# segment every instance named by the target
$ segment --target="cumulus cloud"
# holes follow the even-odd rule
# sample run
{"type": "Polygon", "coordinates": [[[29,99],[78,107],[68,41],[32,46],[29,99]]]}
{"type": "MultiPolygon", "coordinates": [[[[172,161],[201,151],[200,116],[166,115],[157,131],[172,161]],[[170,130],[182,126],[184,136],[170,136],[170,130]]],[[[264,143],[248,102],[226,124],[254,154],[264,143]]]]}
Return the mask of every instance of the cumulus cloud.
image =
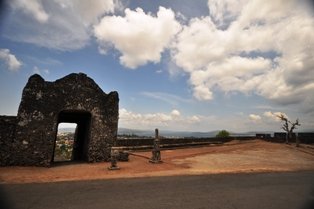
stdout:
{"type": "Polygon", "coordinates": [[[24,15],[17,12],[8,19],[8,30],[4,32],[7,37],[13,40],[34,44],[43,47],[67,51],[74,50],[82,48],[88,44],[92,34],[89,29],[98,22],[98,20],[102,15],[112,13],[115,9],[117,5],[114,0],[109,0],[105,1],[101,0],[96,0],[92,3],[82,0],[71,0],[63,1],[59,0],[45,1],[36,0],[32,1],[20,0],[16,0],[8,2],[14,10],[21,11],[24,15]],[[22,33],[11,33],[15,27],[21,28],[22,33]]]}
{"type": "Polygon", "coordinates": [[[160,7],[155,17],[151,14],[147,14],[140,8],[138,8],[134,11],[127,9],[125,11],[125,16],[107,16],[103,17],[100,23],[94,27],[95,36],[100,44],[106,47],[110,44],[121,53],[120,59],[120,63],[125,66],[132,69],[150,62],[156,63],[160,61],[162,52],[167,48],[174,35],[180,30],[180,24],[176,21],[174,12],[170,9],[167,9],[163,7],[160,7]]]}
{"type": "Polygon", "coordinates": [[[0,60],[1,60],[6,64],[8,69],[12,71],[16,71],[22,66],[22,62],[17,59],[15,55],[11,53],[9,49],[0,49],[0,60]]]}
{"type": "Polygon", "coordinates": [[[249,116],[250,120],[255,121],[256,122],[261,120],[262,119],[261,116],[254,114],[250,114],[249,116]]]}
{"type": "Polygon", "coordinates": [[[270,67],[270,61],[261,57],[257,58],[248,58],[237,56],[233,56],[229,58],[223,59],[218,63],[213,63],[209,66],[203,70],[196,70],[191,73],[190,81],[194,88],[194,95],[197,99],[202,100],[210,100],[214,97],[211,89],[217,88],[225,92],[240,91],[244,93],[248,93],[255,88],[256,82],[252,79],[255,75],[259,75],[266,68],[270,67]]]}
{"type": "Polygon", "coordinates": [[[171,115],[173,118],[180,117],[181,114],[178,110],[174,109],[171,113],[171,115]]]}
{"type": "Polygon", "coordinates": [[[123,108],[119,110],[119,117],[120,123],[123,127],[134,128],[138,128],[139,126],[145,129],[160,127],[165,128],[169,127],[174,128],[179,128],[179,129],[184,127],[186,129],[193,125],[197,124],[201,121],[200,117],[195,115],[191,116],[185,116],[181,115],[180,111],[176,109],[175,109],[168,113],[149,113],[145,114],[135,113],[131,111],[129,111],[124,108],[123,108]]]}
{"type": "Polygon", "coordinates": [[[211,100],[213,98],[213,94],[212,93],[207,86],[203,85],[197,85],[193,84],[194,86],[194,92],[193,94],[195,98],[201,101],[202,100],[211,100]]]}
{"type": "Polygon", "coordinates": [[[192,19],[177,36],[176,42],[172,50],[172,57],[175,63],[190,77],[189,81],[195,97],[200,100],[213,100],[216,90],[224,92],[240,92],[246,94],[256,94],[280,104],[300,104],[303,111],[313,111],[314,95],[314,70],[314,40],[312,36],[314,32],[314,19],[312,14],[304,8],[304,3],[294,0],[275,0],[270,3],[261,0],[251,1],[240,0],[226,1],[208,0],[210,16],[192,19]]]}
{"type": "Polygon", "coordinates": [[[275,117],[269,118],[263,114],[252,114],[248,115],[244,114],[234,114],[229,117],[224,117],[212,115],[194,115],[188,116],[175,109],[171,111],[160,113],[162,112],[148,113],[143,114],[141,113],[137,113],[123,108],[119,110],[119,127],[139,129],[139,127],[142,129],[152,129],[159,128],[162,130],[167,130],[198,131],[208,131],[226,129],[229,131],[238,133],[250,130],[263,131],[271,131],[280,130],[281,124],[275,117]]]}
{"type": "Polygon", "coordinates": [[[223,26],[233,21],[239,14],[242,8],[242,6],[249,0],[238,0],[230,1],[212,0],[208,0],[208,5],[210,13],[210,15],[215,22],[216,22],[218,26],[223,26]]]}
{"type": "Polygon", "coordinates": [[[267,111],[262,114],[268,119],[270,119],[274,121],[281,121],[279,117],[277,116],[284,115],[287,119],[288,117],[285,113],[279,112],[275,112],[267,111]]]}

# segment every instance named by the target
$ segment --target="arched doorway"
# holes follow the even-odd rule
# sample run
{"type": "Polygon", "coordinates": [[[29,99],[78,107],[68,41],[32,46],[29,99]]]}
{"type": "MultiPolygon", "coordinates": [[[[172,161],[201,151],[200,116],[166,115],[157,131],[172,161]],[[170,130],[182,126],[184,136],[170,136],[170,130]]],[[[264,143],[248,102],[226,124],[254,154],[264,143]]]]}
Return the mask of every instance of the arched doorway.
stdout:
{"type": "MultiPolygon", "coordinates": [[[[66,110],[68,111],[61,111],[58,116],[58,125],[66,123],[71,124],[75,124],[75,130],[72,130],[73,134],[73,140],[69,142],[69,141],[64,140],[65,143],[72,143],[70,149],[70,157],[66,158],[67,159],[63,161],[86,161],[87,160],[88,152],[88,147],[90,139],[90,131],[91,115],[89,112],[83,111],[70,111],[66,110]]],[[[58,137],[60,137],[59,128],[55,138],[54,154],[52,160],[52,162],[62,161],[63,160],[56,160],[55,155],[59,154],[56,152],[60,144],[58,144],[58,137]]]]}

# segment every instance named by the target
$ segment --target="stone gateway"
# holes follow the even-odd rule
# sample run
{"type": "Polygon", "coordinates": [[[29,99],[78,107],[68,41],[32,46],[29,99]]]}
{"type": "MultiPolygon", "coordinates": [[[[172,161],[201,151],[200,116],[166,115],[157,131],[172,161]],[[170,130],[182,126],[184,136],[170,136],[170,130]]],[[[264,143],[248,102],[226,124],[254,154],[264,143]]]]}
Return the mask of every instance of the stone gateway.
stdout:
{"type": "Polygon", "coordinates": [[[82,161],[93,162],[106,161],[110,159],[110,151],[117,138],[119,101],[118,93],[114,91],[106,95],[102,90],[93,80],[82,73],[76,74],[74,73],[53,82],[47,82],[40,76],[36,74],[30,77],[23,91],[22,97],[17,116],[0,116],[0,166],[13,165],[27,165],[48,166],[53,162],[54,152],[54,148],[57,136],[58,124],[64,122],[73,123],[77,123],[72,159],[82,161]]]}

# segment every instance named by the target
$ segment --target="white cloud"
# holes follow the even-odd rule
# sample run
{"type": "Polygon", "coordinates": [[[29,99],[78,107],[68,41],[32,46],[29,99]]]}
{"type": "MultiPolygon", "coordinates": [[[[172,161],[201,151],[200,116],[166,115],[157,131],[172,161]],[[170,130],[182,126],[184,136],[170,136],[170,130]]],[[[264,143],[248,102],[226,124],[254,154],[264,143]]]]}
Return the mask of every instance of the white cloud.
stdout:
{"type": "Polygon", "coordinates": [[[288,118],[288,117],[285,113],[279,112],[275,112],[267,111],[262,114],[265,116],[265,117],[274,121],[281,121],[279,117],[277,116],[283,115],[288,118]]]}
{"type": "Polygon", "coordinates": [[[89,26],[93,23],[97,22],[100,15],[107,13],[113,13],[115,8],[115,2],[112,0],[98,0],[91,2],[83,0],[53,0],[59,5],[60,5],[62,9],[67,10],[72,12],[72,14],[76,13],[77,18],[80,18],[84,25],[88,27],[89,26]]]}
{"type": "Polygon", "coordinates": [[[100,23],[94,27],[95,35],[101,45],[108,46],[108,43],[113,45],[122,55],[120,57],[120,63],[125,66],[132,69],[150,62],[156,63],[160,61],[162,52],[168,47],[173,37],[180,29],[180,24],[175,19],[175,13],[171,10],[160,6],[156,16],[152,16],[151,14],[147,14],[140,8],[138,8],[134,11],[127,9],[125,11],[125,17],[117,16],[107,16],[103,17],[100,23]]]}
{"type": "Polygon", "coordinates": [[[209,88],[204,85],[195,85],[193,94],[195,98],[201,101],[202,100],[211,100],[213,97],[212,93],[209,89],[209,88]]]}
{"type": "Polygon", "coordinates": [[[0,60],[1,60],[7,65],[8,69],[12,71],[16,71],[22,66],[22,62],[17,59],[15,55],[11,53],[9,49],[0,49],[0,60]]]}
{"type": "Polygon", "coordinates": [[[233,21],[239,14],[240,13],[243,6],[248,0],[238,0],[230,1],[212,0],[208,0],[208,4],[210,15],[215,22],[217,22],[218,27],[219,26],[223,26],[228,23],[233,21]]]}
{"type": "Polygon", "coordinates": [[[112,13],[115,9],[117,5],[114,0],[95,0],[91,3],[83,0],[68,0],[64,1],[58,0],[44,1],[36,0],[32,1],[20,0],[15,0],[9,2],[13,9],[20,11],[23,11],[23,15],[17,12],[7,18],[9,30],[5,31],[5,36],[15,41],[30,43],[43,47],[67,51],[76,50],[84,47],[89,44],[90,39],[92,35],[90,31],[91,27],[98,22],[98,20],[102,15],[112,13]],[[14,28],[19,28],[20,33],[14,33],[12,32],[14,28]]]}
{"type": "Polygon", "coordinates": [[[252,1],[224,1],[208,0],[210,17],[195,18],[190,21],[177,36],[176,43],[172,50],[172,57],[175,63],[186,73],[190,76],[189,83],[192,87],[194,96],[199,100],[210,100],[214,98],[215,89],[226,93],[239,92],[246,94],[256,94],[280,104],[299,104],[304,112],[313,111],[314,95],[314,69],[314,41],[312,37],[314,33],[314,19],[312,14],[305,8],[303,3],[295,0],[275,0],[271,3],[260,0],[252,1]]]}
{"type": "Polygon", "coordinates": [[[49,16],[44,9],[43,5],[41,0],[34,0],[30,1],[26,0],[13,0],[9,2],[13,8],[20,10],[28,15],[32,16],[35,19],[39,22],[42,23],[44,23],[48,21],[49,16]]]}
{"type": "Polygon", "coordinates": [[[255,121],[256,122],[261,120],[262,119],[261,116],[254,114],[250,114],[249,116],[250,120],[255,121]]]}
{"type": "Polygon", "coordinates": [[[200,123],[201,122],[201,118],[199,116],[193,115],[195,116],[189,117],[187,121],[191,122],[192,123],[200,123]]]}
{"type": "Polygon", "coordinates": [[[203,70],[196,70],[191,73],[190,82],[194,87],[194,95],[197,99],[202,100],[209,100],[213,99],[213,95],[212,91],[214,88],[218,88],[224,92],[239,91],[246,93],[250,92],[254,87],[255,89],[256,82],[252,79],[255,75],[259,75],[265,68],[270,67],[270,61],[263,58],[254,58],[256,59],[242,57],[238,56],[234,56],[227,59],[223,59],[219,62],[213,63],[209,66],[203,70]]]}
{"type": "MultiPolygon", "coordinates": [[[[237,113],[229,115],[229,117],[223,117],[216,115],[194,115],[188,116],[175,109],[167,113],[163,113],[159,112],[142,114],[133,112],[123,108],[119,110],[120,119],[119,117],[119,127],[138,129],[151,129],[160,128],[160,130],[171,130],[194,131],[209,131],[226,129],[229,131],[239,133],[249,131],[279,131],[281,126],[281,121],[274,114],[279,114],[282,112],[270,112],[270,111],[263,113],[249,114],[237,113]]],[[[313,123],[313,119],[311,123],[302,124],[302,128],[309,128],[313,123]]]]}
{"type": "Polygon", "coordinates": [[[152,129],[157,127],[167,129],[171,128],[177,130],[183,129],[188,129],[196,125],[201,121],[200,117],[195,115],[191,116],[183,116],[179,111],[175,109],[168,113],[148,113],[146,114],[134,113],[123,108],[119,110],[119,119],[121,127],[134,128],[142,127],[140,129],[152,129]]]}
{"type": "Polygon", "coordinates": [[[180,117],[181,113],[177,110],[175,109],[171,112],[171,116],[174,118],[180,117]]]}

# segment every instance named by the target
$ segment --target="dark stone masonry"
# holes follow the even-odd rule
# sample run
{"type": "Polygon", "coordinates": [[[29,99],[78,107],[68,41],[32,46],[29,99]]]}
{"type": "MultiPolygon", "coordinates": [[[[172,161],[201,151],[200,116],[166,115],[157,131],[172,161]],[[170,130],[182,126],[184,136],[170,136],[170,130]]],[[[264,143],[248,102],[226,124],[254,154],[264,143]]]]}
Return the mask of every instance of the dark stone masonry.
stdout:
{"type": "Polygon", "coordinates": [[[78,74],[71,74],[54,82],[45,81],[42,77],[36,74],[30,77],[23,91],[22,97],[17,116],[0,116],[0,166],[15,165],[25,165],[48,166],[53,162],[55,144],[58,126],[60,122],[77,123],[76,138],[74,142],[73,160],[91,162],[108,161],[110,157],[110,149],[114,145],[117,138],[118,120],[118,104],[119,102],[118,93],[114,91],[106,95],[95,82],[84,74],[80,73],[78,74]]]}

